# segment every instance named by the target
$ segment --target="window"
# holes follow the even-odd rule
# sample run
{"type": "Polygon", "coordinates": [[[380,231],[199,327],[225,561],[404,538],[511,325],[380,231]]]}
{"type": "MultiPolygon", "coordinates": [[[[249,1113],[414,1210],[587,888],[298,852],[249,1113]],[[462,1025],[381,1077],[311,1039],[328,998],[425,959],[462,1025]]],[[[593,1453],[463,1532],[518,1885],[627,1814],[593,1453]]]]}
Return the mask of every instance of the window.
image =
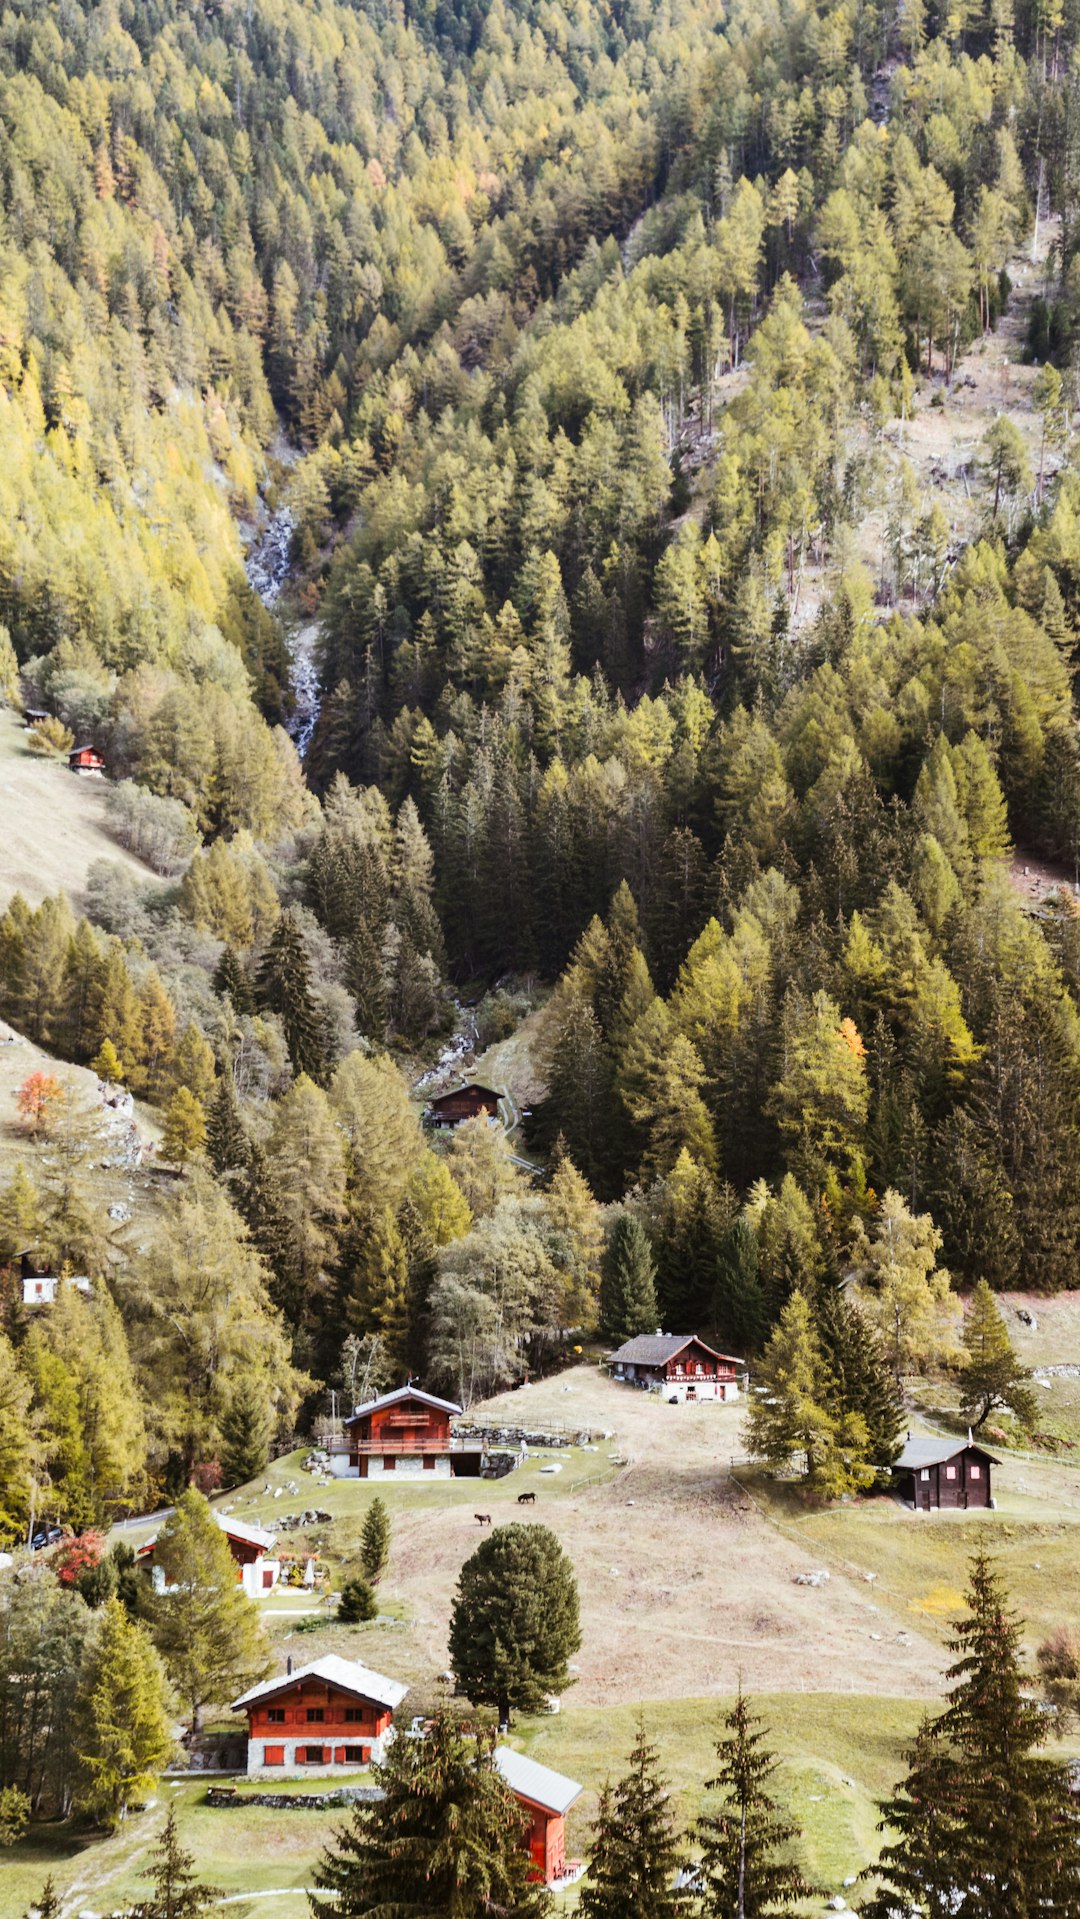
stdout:
{"type": "Polygon", "coordinates": [[[306,1715],[308,1723],[322,1723],[325,1717],[325,1713],[323,1708],[308,1708],[306,1715]]]}
{"type": "Polygon", "coordinates": [[[695,1367],[695,1374],[700,1377],[703,1373],[703,1367],[699,1362],[695,1367]]]}
{"type": "Polygon", "coordinates": [[[977,1480],[981,1479],[981,1467],[973,1463],[969,1469],[971,1480],[977,1480]]]}
{"type": "Polygon", "coordinates": [[[433,1455],[429,1454],[425,1454],[423,1458],[423,1466],[424,1470],[434,1470],[435,1460],[433,1455]]]}
{"type": "Polygon", "coordinates": [[[344,1719],[346,1723],[353,1723],[362,1722],[365,1716],[364,1708],[360,1707],[347,1707],[344,1712],[344,1719]]]}
{"type": "Polygon", "coordinates": [[[396,1462],[394,1456],[384,1456],[384,1471],[389,1473],[395,1471],[396,1462]]]}
{"type": "Polygon", "coordinates": [[[369,1746],[347,1745],[344,1749],[345,1762],[366,1765],[370,1758],[370,1750],[369,1746]]]}
{"type": "Polygon", "coordinates": [[[946,1479],[950,1481],[955,1481],[957,1477],[957,1469],[955,1465],[946,1465],[946,1479]]]}
{"type": "Polygon", "coordinates": [[[280,1745],[266,1745],[264,1748],[263,1761],[264,1766],[282,1766],[284,1762],[284,1747],[280,1745]]]}
{"type": "Polygon", "coordinates": [[[267,1718],[269,1723],[276,1724],[284,1724],[285,1720],[285,1710],[280,1707],[270,1707],[267,1711],[267,1718]]]}
{"type": "Polygon", "coordinates": [[[298,1756],[301,1763],[310,1764],[322,1764],[324,1757],[324,1748],[320,1745],[308,1745],[299,1749],[298,1756]]]}
{"type": "Polygon", "coordinates": [[[930,1473],[929,1469],[922,1469],[920,1472],[920,1479],[923,1481],[929,1481],[930,1477],[930,1473]]]}

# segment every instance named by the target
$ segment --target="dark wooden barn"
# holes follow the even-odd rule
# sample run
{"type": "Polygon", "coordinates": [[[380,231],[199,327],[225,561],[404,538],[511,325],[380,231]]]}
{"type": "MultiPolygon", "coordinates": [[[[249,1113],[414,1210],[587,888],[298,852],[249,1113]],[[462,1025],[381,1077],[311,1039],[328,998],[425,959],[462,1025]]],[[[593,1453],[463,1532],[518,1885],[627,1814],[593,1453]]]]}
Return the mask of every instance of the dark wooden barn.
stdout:
{"type": "Polygon", "coordinates": [[[901,1497],[917,1511],[986,1509],[992,1506],[991,1467],[999,1463],[996,1457],[974,1442],[970,1436],[966,1442],[947,1438],[909,1437],[894,1467],[895,1482],[901,1497]]]}
{"type": "Polygon", "coordinates": [[[477,1083],[466,1083],[431,1099],[425,1115],[431,1125],[452,1127],[466,1120],[483,1115],[497,1118],[500,1095],[493,1089],[477,1083]]]}

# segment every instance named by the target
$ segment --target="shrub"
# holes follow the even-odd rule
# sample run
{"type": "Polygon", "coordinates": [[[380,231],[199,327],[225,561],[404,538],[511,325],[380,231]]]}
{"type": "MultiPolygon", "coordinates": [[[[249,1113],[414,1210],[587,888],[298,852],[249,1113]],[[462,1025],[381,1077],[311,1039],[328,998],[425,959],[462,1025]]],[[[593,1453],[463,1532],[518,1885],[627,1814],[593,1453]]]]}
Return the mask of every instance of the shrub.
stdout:
{"type": "Polygon", "coordinates": [[[377,1616],[378,1606],[373,1590],[367,1580],[355,1576],[344,1583],[337,1613],[338,1618],[342,1623],[352,1624],[369,1622],[377,1616]]]}
{"type": "Polygon", "coordinates": [[[26,1794],[15,1785],[0,1789],[0,1849],[12,1846],[23,1837],[28,1827],[30,1815],[30,1802],[26,1794]]]}
{"type": "Polygon", "coordinates": [[[30,751],[40,756],[63,757],[70,753],[74,745],[74,735],[57,717],[50,716],[43,720],[34,722],[29,731],[27,742],[30,751]]]}

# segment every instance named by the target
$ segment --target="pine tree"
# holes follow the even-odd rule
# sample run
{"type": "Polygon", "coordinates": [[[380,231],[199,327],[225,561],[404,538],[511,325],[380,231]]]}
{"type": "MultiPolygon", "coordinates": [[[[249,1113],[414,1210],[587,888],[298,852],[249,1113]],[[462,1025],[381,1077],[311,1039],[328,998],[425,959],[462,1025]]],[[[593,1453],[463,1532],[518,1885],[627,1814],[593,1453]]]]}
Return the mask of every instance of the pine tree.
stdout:
{"type": "Polygon", "coordinates": [[[206,1145],[211,1166],[218,1177],[227,1180],[236,1180],[249,1165],[250,1147],[240,1111],[232,1072],[226,1069],[217,1082],[206,1116],[206,1145]]]}
{"type": "Polygon", "coordinates": [[[357,1624],[369,1622],[378,1616],[378,1603],[368,1579],[353,1577],[344,1582],[336,1615],[337,1620],[345,1624],[357,1624]]]}
{"type": "Polygon", "coordinates": [[[681,1845],[673,1825],[665,1783],[658,1774],[656,1749],[647,1741],[641,1721],[629,1760],[629,1770],[613,1789],[608,1783],[602,1790],[589,1861],[589,1873],[578,1901],[583,1919],[674,1919],[685,1905],[674,1884],[681,1859],[681,1845]]]}
{"type": "Polygon", "coordinates": [[[408,1914],[410,1919],[482,1919],[497,1912],[501,1919],[541,1919],[548,1907],[545,1892],[529,1882],[530,1858],[525,1844],[526,1824],[518,1804],[495,1771],[489,1742],[460,1731],[446,1711],[439,1711],[423,1739],[396,1739],[377,1773],[382,1800],[355,1806],[351,1825],[340,1831],[319,1862],[311,1905],[315,1919],[379,1919],[391,1912],[408,1914]]]}
{"type": "Polygon", "coordinates": [[[175,1091],[166,1111],[161,1150],[163,1157],[183,1169],[191,1158],[197,1158],[205,1146],[207,1131],[203,1107],[186,1086],[181,1085],[175,1091]]]}
{"type": "Polygon", "coordinates": [[[729,1736],[716,1745],[720,1764],[716,1777],[706,1783],[708,1792],[724,1792],[723,1806],[700,1819],[697,1830],[701,1843],[701,1909],[704,1919],[771,1919],[812,1893],[797,1868],[782,1857],[799,1833],[799,1827],[782,1816],[769,1788],[778,1763],[765,1746],[761,1720],[750,1708],[741,1688],[735,1705],[723,1720],[729,1736]]]}
{"type": "Polygon", "coordinates": [[[238,1584],[227,1541],[203,1495],[191,1487],[179,1499],[157,1535],[154,1561],[162,1567],[166,1589],[153,1597],[152,1632],[193,1730],[198,1729],[204,1705],[229,1698],[265,1671],[268,1663],[266,1642],[257,1609],[238,1584]]]}
{"type": "Polygon", "coordinates": [[[213,975],[213,987],[218,994],[229,999],[235,1012],[239,1015],[252,1012],[254,1003],[250,984],[235,948],[226,942],[213,975]]]}
{"type": "Polygon", "coordinates": [[[77,1791],[77,1804],[112,1830],[121,1822],[130,1803],[147,1797],[172,1749],[162,1666],[143,1627],[130,1620],[116,1598],[109,1598],[99,1612],[100,1624],[91,1654],[84,1696],[79,1744],[81,1778],[77,1791]]]}
{"type": "Polygon", "coordinates": [[[799,1459],[809,1488],[822,1497],[832,1498],[873,1483],[875,1472],[869,1460],[869,1435],[861,1413],[847,1411],[834,1416],[829,1403],[835,1392],[806,1298],[796,1290],[789,1301],[759,1363],[749,1419],[749,1449],[774,1468],[784,1468],[799,1459]]]}
{"type": "Polygon", "coordinates": [[[725,1238],[717,1264],[715,1299],[715,1318],[738,1353],[751,1353],[759,1351],[767,1330],[766,1302],[759,1275],[756,1234],[747,1219],[738,1218],[725,1238]]]}
{"type": "Polygon", "coordinates": [[[599,1330],[606,1339],[620,1343],[637,1335],[655,1331],[659,1322],[655,1285],[655,1268],[647,1236],[639,1222],[633,1215],[623,1212],[616,1219],[601,1261],[599,1309],[599,1330]]]}
{"type": "Polygon", "coordinates": [[[512,1710],[540,1710],[549,1694],[561,1692],[569,1683],[568,1662],[581,1645],[578,1592],[571,1564],[553,1532],[540,1525],[508,1524],[493,1531],[462,1567],[453,1606],[450,1631],[450,1662],[458,1687],[475,1704],[495,1704],[502,1723],[508,1723],[512,1710]]]}
{"type": "Polygon", "coordinates": [[[321,1018],[312,994],[310,968],[296,915],[290,910],[282,913],[271,936],[258,971],[256,985],[259,1006],[279,1015],[294,1073],[298,1076],[305,1074],[318,1083],[325,1065],[325,1050],[321,1018]]]}
{"type": "Polygon", "coordinates": [[[235,1487],[263,1473],[269,1460],[274,1421],[265,1379],[248,1371],[229,1392],[228,1404],[220,1419],[221,1446],[220,1457],[225,1486],[235,1487]]]}
{"type": "Polygon", "coordinates": [[[107,1036],[102,1042],[97,1054],[92,1062],[92,1069],[102,1081],[116,1085],[122,1084],[126,1076],[126,1070],[111,1039],[107,1036]]]}
{"type": "Polygon", "coordinates": [[[375,1582],[379,1579],[386,1566],[389,1554],[390,1536],[390,1520],[385,1504],[379,1496],[375,1495],[366,1513],[361,1535],[360,1558],[364,1573],[368,1580],[375,1582]]]}
{"type": "Polygon", "coordinates": [[[963,1329],[963,1341],[968,1356],[961,1372],[961,1410],[978,1431],[995,1406],[1007,1406],[1022,1425],[1031,1426],[1035,1416],[1035,1400],[1028,1384],[1032,1374],[1018,1360],[1013,1350],[1006,1324],[987,1281],[979,1280],[975,1285],[963,1329]]]}
{"type": "Polygon", "coordinates": [[[194,1855],[181,1846],[177,1829],[175,1810],[171,1806],[151,1857],[154,1863],[142,1874],[152,1882],[153,1890],[149,1897],[138,1902],[132,1911],[132,1919],[194,1919],[215,1909],[223,1895],[221,1889],[197,1881],[193,1871],[194,1855]]]}
{"type": "Polygon", "coordinates": [[[899,1453],[905,1422],[903,1398],[879,1335],[841,1289],[832,1286],[817,1296],[815,1323],[832,1382],[828,1406],[836,1417],[853,1412],[864,1418],[868,1437],[867,1457],[879,1469],[890,1466],[899,1453]]]}
{"type": "Polygon", "coordinates": [[[972,1560],[967,1615],[956,1622],[949,1648],[957,1655],[946,1676],[952,1688],[947,1706],[937,1719],[927,1723],[908,1757],[910,1771],[892,1800],[882,1804],[883,1825],[900,1835],[884,1847],[876,1870],[881,1889],[866,1910],[876,1919],[890,1919],[898,1897],[935,1915],[972,1914],[974,1919],[1035,1919],[1051,1911],[1056,1919],[1080,1919],[1080,1819],[1070,1787],[1067,1767],[1039,1757],[1036,1750],[1047,1738],[1046,1718],[1025,1694],[1020,1666],[1021,1625],[1010,1609],[1003,1585],[986,1554],[972,1560]]]}
{"type": "Polygon", "coordinates": [[[23,1915],[23,1919],[62,1919],[62,1903],[51,1874],[46,1880],[39,1896],[23,1915]]]}

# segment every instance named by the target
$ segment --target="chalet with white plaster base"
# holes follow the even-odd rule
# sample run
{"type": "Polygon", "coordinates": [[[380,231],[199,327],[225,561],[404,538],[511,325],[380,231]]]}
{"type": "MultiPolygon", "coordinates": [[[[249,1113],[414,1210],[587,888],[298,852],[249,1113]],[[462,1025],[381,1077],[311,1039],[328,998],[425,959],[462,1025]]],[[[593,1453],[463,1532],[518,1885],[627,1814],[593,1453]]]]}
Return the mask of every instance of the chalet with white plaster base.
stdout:
{"type": "MultiPolygon", "coordinates": [[[[248,1597],[254,1598],[272,1590],[277,1584],[281,1570],[281,1561],[272,1555],[278,1537],[272,1532],[214,1511],[213,1518],[226,1537],[232,1557],[237,1568],[237,1579],[248,1597]]],[[[157,1534],[137,1549],[136,1559],[151,1575],[156,1592],[166,1591],[164,1570],[156,1561],[157,1534]]]]}
{"type": "Polygon", "coordinates": [[[695,1336],[658,1333],[634,1337],[609,1356],[608,1362],[613,1378],[659,1393],[668,1400],[681,1402],[734,1400],[739,1396],[738,1377],[747,1370],[744,1361],[715,1351],[695,1336]]]}
{"type": "Polygon", "coordinates": [[[280,1777],[286,1774],[328,1774],[381,1761],[394,1734],[392,1716],[405,1697],[409,1688],[360,1664],[335,1655],[328,1655],[293,1672],[291,1659],[285,1672],[254,1687],[232,1703],[232,1711],[245,1712],[248,1720],[247,1775],[268,1772],[280,1777]]]}

